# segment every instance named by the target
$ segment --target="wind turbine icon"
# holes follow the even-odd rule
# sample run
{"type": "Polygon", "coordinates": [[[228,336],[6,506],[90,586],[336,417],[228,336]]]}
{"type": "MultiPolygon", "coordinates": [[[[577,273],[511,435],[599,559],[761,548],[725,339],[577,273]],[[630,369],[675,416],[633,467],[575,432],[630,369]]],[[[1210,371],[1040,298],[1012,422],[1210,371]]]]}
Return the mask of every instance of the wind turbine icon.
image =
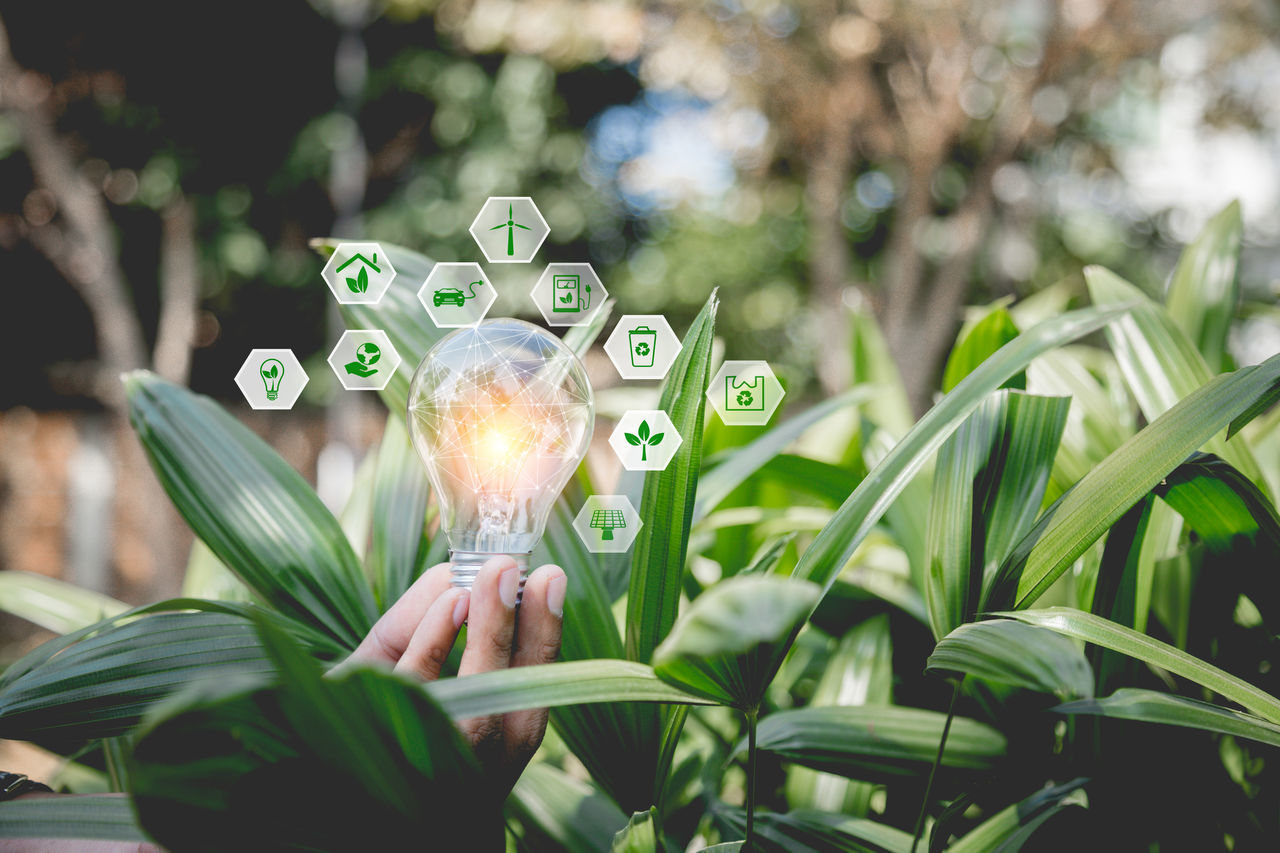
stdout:
{"type": "Polygon", "coordinates": [[[509,204],[508,211],[508,218],[506,222],[492,227],[488,230],[497,230],[503,228],[508,229],[507,240],[507,256],[514,256],[514,229],[519,228],[525,230],[532,230],[526,226],[514,222],[513,215],[513,205],[509,204]]]}

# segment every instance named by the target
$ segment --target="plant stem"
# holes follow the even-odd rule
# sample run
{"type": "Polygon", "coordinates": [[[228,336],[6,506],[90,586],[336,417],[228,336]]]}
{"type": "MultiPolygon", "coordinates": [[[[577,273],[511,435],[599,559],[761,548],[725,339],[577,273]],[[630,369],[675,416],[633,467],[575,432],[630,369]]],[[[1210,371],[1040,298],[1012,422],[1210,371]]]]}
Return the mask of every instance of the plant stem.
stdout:
{"type": "Polygon", "coordinates": [[[753,839],[754,824],[757,751],[756,744],[758,708],[752,708],[746,712],[748,727],[748,755],[746,809],[746,830],[743,851],[750,850],[753,839]]]}
{"type": "Polygon", "coordinates": [[[911,853],[915,853],[922,834],[926,813],[937,771],[942,761],[945,745],[954,716],[957,703],[964,677],[956,682],[935,759],[931,768],[920,809],[914,829],[911,853]]]}

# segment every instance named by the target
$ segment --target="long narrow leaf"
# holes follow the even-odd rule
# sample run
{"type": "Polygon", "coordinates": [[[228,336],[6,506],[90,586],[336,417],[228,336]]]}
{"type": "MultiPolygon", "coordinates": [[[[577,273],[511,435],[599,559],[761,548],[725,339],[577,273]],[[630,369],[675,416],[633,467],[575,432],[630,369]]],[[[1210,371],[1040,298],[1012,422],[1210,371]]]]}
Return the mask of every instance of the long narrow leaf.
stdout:
{"type": "Polygon", "coordinates": [[[1239,284],[1236,273],[1243,230],[1243,225],[1239,202],[1233,201],[1208,221],[1195,241],[1184,250],[1171,279],[1166,299],[1166,308],[1171,318],[1197,347],[1212,372],[1221,372],[1227,368],[1227,337],[1239,298],[1239,284]]]}
{"type": "Polygon", "coordinates": [[[594,660],[556,663],[502,670],[431,682],[426,691],[452,716],[459,719],[537,708],[600,702],[648,702],[706,704],[710,702],[660,681],[648,665],[618,660],[594,660]]]}
{"type": "Polygon", "coordinates": [[[1110,309],[1089,309],[1071,313],[1029,329],[985,361],[928,412],[877,466],[848,498],[802,556],[794,572],[795,576],[817,582],[827,590],[857,547],[928,459],[987,395],[1022,370],[1038,355],[1095,331],[1122,314],[1129,306],[1118,306],[1110,309]]]}
{"type": "Polygon", "coordinates": [[[636,538],[627,606],[626,650],[629,659],[647,663],[675,622],[700,470],[706,385],[708,380],[718,298],[713,293],[693,322],[683,342],[682,350],[670,371],[660,399],[659,408],[666,411],[683,442],[665,469],[647,473],[639,515],[644,525],[636,538]]]}
{"type": "Polygon", "coordinates": [[[1105,698],[1080,700],[1062,704],[1051,710],[1064,714],[1092,715],[1198,729],[1245,738],[1280,747],[1280,726],[1254,716],[1185,697],[1136,688],[1124,688],[1105,698]]]}
{"type": "Polygon", "coordinates": [[[1272,723],[1280,724],[1280,700],[1243,680],[1175,647],[1092,614],[1064,607],[1053,607],[1044,609],[1008,612],[995,614],[1042,627],[1119,652],[1142,662],[1157,666],[1188,679],[1236,703],[1272,723]]]}
{"type": "Polygon", "coordinates": [[[109,796],[74,796],[30,798],[0,804],[0,838],[28,838],[89,839],[107,841],[143,842],[151,841],[138,825],[129,798],[122,795],[109,796]]]}
{"type": "Polygon", "coordinates": [[[380,610],[387,610],[408,588],[424,568],[429,541],[425,535],[424,526],[429,493],[429,484],[425,471],[411,445],[403,418],[388,417],[377,455],[373,487],[372,545],[366,560],[368,572],[380,610]]]}
{"type": "Polygon", "coordinates": [[[0,610],[23,618],[43,628],[60,634],[73,631],[127,610],[127,605],[115,599],[54,578],[23,571],[9,570],[0,573],[0,610]]]}
{"type": "Polygon", "coordinates": [[[374,600],[362,570],[341,528],[300,475],[263,441],[210,400],[146,372],[134,372],[125,378],[132,422],[164,488],[192,529],[263,601],[303,623],[317,627],[352,649],[370,629],[377,614],[374,600]]]}
{"type": "MultiPolygon", "coordinates": [[[[1137,303],[1124,319],[1108,327],[1107,335],[1118,364],[1145,417],[1151,422],[1207,382],[1214,375],[1193,342],[1176,326],[1163,307],[1147,298],[1135,287],[1109,271],[1099,267],[1087,267],[1085,273],[1092,300],[1099,305],[1114,305],[1120,303],[1137,303]]],[[[1228,443],[1224,437],[1214,435],[1204,440],[1205,449],[1220,456],[1238,468],[1255,482],[1261,483],[1260,469],[1247,445],[1239,442],[1228,443]]]]}
{"type": "Polygon", "coordinates": [[[1058,502],[1041,535],[1032,530],[1000,572],[1004,576],[996,581],[993,601],[1000,607],[1008,584],[1017,579],[1016,607],[1028,607],[1134,503],[1280,378],[1280,355],[1261,364],[1219,376],[1183,399],[1107,457],[1058,502]]]}
{"type": "MultiPolygon", "coordinates": [[[[856,779],[878,781],[925,774],[936,756],[946,714],[918,709],[893,706],[887,707],[811,707],[772,713],[759,723],[757,747],[782,759],[819,770],[856,779]]],[[[941,762],[944,768],[990,770],[1007,749],[1005,739],[999,732],[974,720],[954,717],[941,762]]]]}

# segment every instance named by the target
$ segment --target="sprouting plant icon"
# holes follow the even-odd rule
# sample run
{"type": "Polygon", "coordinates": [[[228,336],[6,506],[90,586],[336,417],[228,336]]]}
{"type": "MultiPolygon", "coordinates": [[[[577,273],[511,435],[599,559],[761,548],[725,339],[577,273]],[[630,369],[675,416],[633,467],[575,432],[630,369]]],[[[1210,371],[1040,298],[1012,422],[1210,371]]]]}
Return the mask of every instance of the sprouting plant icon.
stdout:
{"type": "Polygon", "coordinates": [[[752,393],[746,389],[737,394],[737,402],[739,406],[746,407],[751,406],[754,400],[752,393]]]}
{"type": "Polygon", "coordinates": [[[346,282],[349,289],[354,293],[365,293],[368,288],[368,275],[366,267],[361,267],[356,278],[346,277],[346,282]]]}
{"type": "Polygon", "coordinates": [[[629,445],[642,447],[641,462],[647,462],[647,448],[651,446],[657,446],[663,441],[664,433],[656,433],[650,434],[650,428],[646,420],[642,420],[636,434],[624,432],[624,437],[629,445]]]}

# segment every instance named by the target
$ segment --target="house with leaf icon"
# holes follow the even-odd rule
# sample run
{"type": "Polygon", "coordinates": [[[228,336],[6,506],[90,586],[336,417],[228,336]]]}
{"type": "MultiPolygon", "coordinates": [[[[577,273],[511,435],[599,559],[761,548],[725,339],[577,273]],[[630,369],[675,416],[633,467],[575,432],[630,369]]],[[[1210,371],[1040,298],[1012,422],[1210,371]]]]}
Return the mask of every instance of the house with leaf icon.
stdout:
{"type": "Polygon", "coordinates": [[[345,277],[348,288],[354,293],[365,293],[368,288],[368,270],[372,269],[375,273],[380,273],[381,269],[377,266],[377,254],[373,252],[372,261],[358,252],[337,267],[336,272],[339,273],[359,259],[364,265],[359,270],[355,277],[347,276],[345,277]]]}

